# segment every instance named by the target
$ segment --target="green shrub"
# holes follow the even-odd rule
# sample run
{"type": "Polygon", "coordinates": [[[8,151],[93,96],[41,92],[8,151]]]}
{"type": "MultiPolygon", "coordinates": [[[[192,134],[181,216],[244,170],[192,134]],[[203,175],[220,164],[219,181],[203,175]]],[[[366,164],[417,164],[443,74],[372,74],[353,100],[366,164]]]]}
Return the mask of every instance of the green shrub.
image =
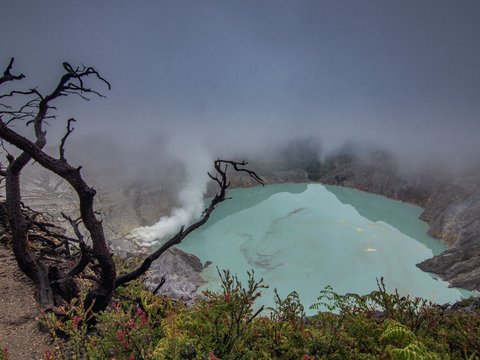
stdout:
{"type": "MultiPolygon", "coordinates": [[[[254,307],[264,287],[263,280],[255,280],[253,272],[249,273],[245,285],[228,271],[219,271],[222,287],[220,292],[206,291],[202,299],[195,301],[192,306],[150,293],[137,281],[116,290],[115,300],[107,310],[95,317],[96,327],[89,327],[90,312],[83,310],[82,301],[74,301],[64,308],[62,316],[45,315],[44,322],[52,332],[54,344],[45,354],[45,359],[210,359],[254,359],[331,360],[354,359],[366,360],[381,359],[462,359],[477,360],[480,349],[480,310],[466,303],[451,309],[386,291],[382,279],[377,290],[365,295],[349,294],[339,295],[330,286],[321,291],[318,303],[313,306],[320,311],[314,316],[307,317],[298,294],[293,292],[283,298],[274,290],[274,307],[267,309],[254,307]]],[[[7,353],[0,355],[1,360],[8,358],[7,353]]]]}
{"type": "Polygon", "coordinates": [[[348,293],[344,295],[340,295],[333,291],[332,287],[328,286],[320,292],[317,303],[313,304],[310,308],[319,310],[324,308],[330,311],[337,312],[344,315],[347,314],[380,314],[385,317],[396,320],[415,328],[424,321],[426,308],[431,305],[428,301],[417,297],[412,299],[408,296],[401,296],[395,288],[394,293],[388,293],[384,284],[383,277],[379,281],[377,278],[377,285],[378,289],[366,295],[360,295],[353,293],[348,293]]]}
{"type": "Polygon", "coordinates": [[[414,333],[405,326],[396,321],[387,319],[384,324],[385,329],[380,339],[383,343],[387,344],[387,350],[394,360],[441,360],[435,353],[428,351],[426,347],[422,342],[418,341],[414,333]]]}
{"type": "Polygon", "coordinates": [[[210,355],[225,359],[249,359],[253,355],[250,349],[251,340],[254,336],[252,320],[259,315],[262,308],[254,312],[253,304],[260,295],[260,290],[266,287],[261,280],[257,282],[254,278],[254,271],[248,273],[248,280],[245,288],[237,277],[231,275],[229,271],[219,272],[222,286],[222,293],[216,293],[208,291],[204,293],[206,299],[197,301],[192,309],[185,309],[178,313],[173,313],[166,317],[163,323],[166,336],[158,342],[154,355],[159,358],[176,359],[188,359],[205,358],[210,355]]]}

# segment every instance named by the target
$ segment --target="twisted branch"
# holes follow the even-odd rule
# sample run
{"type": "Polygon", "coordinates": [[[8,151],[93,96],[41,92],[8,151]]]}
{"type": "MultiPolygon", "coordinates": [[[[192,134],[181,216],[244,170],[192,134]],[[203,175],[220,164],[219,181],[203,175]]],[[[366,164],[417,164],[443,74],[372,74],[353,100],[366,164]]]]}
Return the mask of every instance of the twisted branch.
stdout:
{"type": "Polygon", "coordinates": [[[10,72],[13,66],[14,61],[14,57],[12,57],[5,71],[4,72],[2,77],[0,77],[0,84],[10,81],[19,80],[23,79],[25,76],[24,74],[16,75],[12,75],[11,72],[10,72]]]}
{"type": "Polygon", "coordinates": [[[60,159],[66,161],[64,154],[65,153],[64,150],[65,143],[68,137],[74,130],[74,128],[71,128],[71,124],[72,122],[76,122],[76,120],[72,118],[69,118],[67,122],[67,130],[64,136],[62,137],[59,149],[60,159]]]}
{"type": "Polygon", "coordinates": [[[247,172],[254,180],[263,185],[264,182],[255,172],[243,167],[248,163],[244,161],[240,162],[219,159],[214,162],[214,167],[216,171],[215,175],[208,174],[210,178],[217,182],[219,186],[219,190],[211,201],[208,207],[203,212],[200,219],[189,226],[185,230],[185,226],[182,226],[178,232],[174,236],[164,243],[161,247],[146,258],[138,268],[129,273],[123,274],[117,277],[115,281],[115,287],[120,286],[141,276],[149,269],[152,263],[171,247],[178,244],[193,231],[205,224],[217,205],[227,199],[225,196],[226,191],[230,184],[227,179],[227,175],[228,165],[232,165],[235,170],[241,172],[247,172]]]}

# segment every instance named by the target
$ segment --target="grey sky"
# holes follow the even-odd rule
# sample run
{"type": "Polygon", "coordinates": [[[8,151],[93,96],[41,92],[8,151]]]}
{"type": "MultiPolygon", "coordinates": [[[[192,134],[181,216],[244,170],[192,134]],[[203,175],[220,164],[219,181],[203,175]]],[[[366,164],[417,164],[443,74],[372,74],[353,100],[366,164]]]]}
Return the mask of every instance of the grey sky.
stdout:
{"type": "MultiPolygon", "coordinates": [[[[241,148],[240,137],[249,137],[248,146],[283,140],[294,135],[318,135],[327,146],[339,145],[344,139],[371,140],[411,155],[418,153],[427,156],[431,153],[472,155],[480,150],[480,1],[403,0],[299,1],[134,1],[4,0],[1,5],[2,19],[0,23],[2,66],[6,66],[11,55],[17,58],[15,69],[26,74],[29,82],[47,89],[62,71],[61,63],[66,60],[74,64],[82,63],[96,67],[113,85],[107,100],[85,103],[77,99],[65,101],[64,117],[73,115],[81,121],[77,126],[78,133],[87,133],[98,127],[103,130],[116,126],[115,135],[131,134],[135,142],[144,137],[165,132],[183,133],[209,140],[221,136],[220,144],[241,148]]],[[[64,125],[61,121],[56,132],[60,132],[64,125]]]]}

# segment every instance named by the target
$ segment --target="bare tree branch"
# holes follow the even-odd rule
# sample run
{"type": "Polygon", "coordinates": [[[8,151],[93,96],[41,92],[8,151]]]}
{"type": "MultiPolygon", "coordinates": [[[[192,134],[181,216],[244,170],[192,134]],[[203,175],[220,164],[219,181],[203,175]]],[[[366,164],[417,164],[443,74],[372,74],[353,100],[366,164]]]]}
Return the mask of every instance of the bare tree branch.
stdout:
{"type": "Polygon", "coordinates": [[[217,160],[217,161],[224,164],[228,164],[232,165],[234,169],[238,172],[245,172],[260,184],[264,185],[264,182],[255,172],[243,167],[247,165],[249,163],[245,161],[239,162],[238,162],[227,160],[219,160],[221,159],[217,160]]]}
{"type": "Polygon", "coordinates": [[[78,243],[79,241],[80,240],[61,234],[55,233],[49,230],[48,227],[56,227],[55,225],[48,223],[43,222],[33,221],[33,224],[42,231],[46,234],[51,237],[56,238],[63,243],[66,241],[74,243],[78,243]]]}
{"type": "Polygon", "coordinates": [[[84,237],[79,228],[79,224],[81,223],[81,219],[73,219],[62,212],[61,213],[62,217],[69,222],[69,223],[73,229],[78,239],[79,243],[84,243],[84,237]]]}
{"type": "Polygon", "coordinates": [[[11,72],[10,72],[13,66],[14,60],[14,58],[12,57],[5,71],[4,72],[2,77],[0,77],[0,84],[10,81],[19,80],[23,79],[25,76],[24,74],[16,75],[12,75],[11,72]]]}
{"type": "MultiPolygon", "coordinates": [[[[54,116],[48,112],[55,109],[52,103],[57,99],[72,93],[101,95],[98,92],[84,86],[84,78],[93,76],[103,82],[110,90],[110,84],[92,68],[78,68],[74,70],[68,63],[64,63],[65,72],[51,93],[44,96],[36,89],[31,89],[27,91],[13,91],[1,97],[6,98],[15,96],[34,95],[35,99],[28,101],[17,113],[1,114],[8,117],[5,121],[0,118],[0,126],[3,131],[0,137],[24,151],[17,158],[7,154],[9,164],[5,171],[6,175],[6,206],[12,233],[14,253],[20,268],[25,274],[31,278],[36,287],[40,305],[45,308],[55,309],[53,292],[55,287],[49,277],[49,270],[44,263],[35,257],[28,245],[28,227],[21,210],[20,174],[25,165],[33,158],[43,166],[59,175],[70,182],[79,195],[80,201],[80,210],[85,226],[92,236],[93,242],[93,254],[98,259],[101,269],[99,283],[87,295],[88,306],[94,303],[95,311],[105,308],[111,297],[115,275],[115,266],[110,256],[105,240],[101,224],[95,217],[93,210],[93,199],[95,195],[95,190],[89,187],[81,177],[79,169],[69,165],[65,159],[54,159],[45,154],[42,150],[46,143],[46,133],[44,127],[46,120],[54,116]],[[33,124],[35,138],[34,142],[20,135],[10,128],[9,124],[14,121],[28,119],[27,124],[33,124]],[[46,162],[52,166],[45,166],[46,162]]],[[[23,75],[13,76],[10,72],[13,63],[12,59],[4,74],[0,83],[23,78],[23,75]]],[[[58,278],[54,280],[56,284],[63,281],[71,283],[72,279],[67,279],[67,274],[63,274],[65,279],[58,278]]],[[[68,135],[63,140],[64,144],[68,135]]]]}
{"type": "Polygon", "coordinates": [[[35,89],[31,89],[27,91],[14,90],[0,96],[0,99],[10,97],[12,97],[16,95],[32,95],[34,94],[41,97],[41,94],[35,89]]]}
{"type": "Polygon", "coordinates": [[[216,171],[215,177],[209,174],[209,177],[216,181],[220,189],[211,201],[208,207],[203,212],[200,219],[189,226],[185,230],[185,226],[182,226],[178,232],[170,239],[160,246],[160,248],[147,257],[138,268],[129,273],[118,276],[115,282],[115,287],[120,286],[141,276],[150,268],[151,264],[163,254],[167,250],[171,247],[180,243],[186,236],[206,223],[216,206],[227,199],[225,196],[226,191],[230,184],[227,180],[227,171],[229,163],[236,171],[247,172],[254,180],[263,185],[264,181],[253,171],[243,168],[248,162],[238,162],[218,159],[213,163],[216,171]]]}
{"type": "Polygon", "coordinates": [[[91,256],[90,251],[84,241],[80,242],[80,258],[76,265],[68,272],[68,275],[72,277],[79,275],[86,267],[89,263],[91,259],[91,256]]]}
{"type": "Polygon", "coordinates": [[[64,149],[65,143],[68,137],[74,130],[74,128],[71,128],[71,123],[76,121],[75,119],[71,118],[67,120],[67,130],[64,136],[62,137],[59,149],[60,159],[66,161],[64,154],[64,149]]]}
{"type": "Polygon", "coordinates": [[[166,276],[164,275],[163,275],[160,282],[155,288],[153,291],[153,294],[156,295],[162,286],[165,284],[166,280],[166,276]]]}

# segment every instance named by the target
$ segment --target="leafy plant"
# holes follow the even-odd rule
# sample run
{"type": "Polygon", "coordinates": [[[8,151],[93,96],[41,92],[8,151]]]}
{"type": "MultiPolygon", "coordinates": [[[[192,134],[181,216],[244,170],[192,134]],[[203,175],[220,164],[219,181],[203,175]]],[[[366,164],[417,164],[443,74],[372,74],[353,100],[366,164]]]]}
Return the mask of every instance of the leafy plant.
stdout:
{"type": "Polygon", "coordinates": [[[415,334],[405,326],[395,321],[394,321],[388,319],[384,322],[385,330],[380,337],[380,340],[388,344],[396,345],[394,346],[398,347],[404,347],[416,340],[415,334]]]}
{"type": "Polygon", "coordinates": [[[256,281],[253,272],[248,273],[248,279],[245,284],[228,271],[218,271],[222,286],[219,292],[207,291],[191,305],[155,295],[145,289],[139,281],[117,289],[114,302],[103,312],[95,316],[96,327],[87,327],[89,312],[85,312],[80,301],[74,301],[65,308],[62,316],[46,315],[44,322],[51,330],[55,344],[45,352],[45,359],[113,359],[121,360],[144,359],[256,359],[329,360],[358,359],[363,360],[386,359],[460,359],[477,360],[480,349],[480,311],[474,302],[465,301],[451,307],[434,305],[423,300],[401,297],[397,292],[387,293],[383,281],[379,280],[379,289],[367,295],[347,294],[336,294],[331,287],[324,288],[319,298],[319,312],[314,316],[307,317],[298,293],[292,292],[283,299],[275,289],[273,307],[264,312],[262,307],[256,308],[255,303],[264,287],[263,280],[256,281]]]}
{"type": "Polygon", "coordinates": [[[0,352],[0,360],[9,360],[9,352],[7,347],[3,347],[1,351],[0,352]]]}
{"type": "Polygon", "coordinates": [[[394,360],[438,360],[440,359],[435,353],[428,351],[426,347],[422,342],[418,341],[414,333],[405,326],[396,321],[387,319],[384,324],[385,330],[380,338],[381,341],[387,344],[387,350],[394,360]]]}
{"type": "Polygon", "coordinates": [[[254,311],[253,304],[260,295],[260,290],[268,287],[263,284],[263,279],[255,280],[253,271],[248,273],[247,285],[244,287],[238,277],[233,275],[227,270],[217,270],[221,280],[222,292],[216,293],[208,291],[204,292],[205,299],[197,302],[192,309],[168,316],[163,323],[166,330],[166,337],[160,340],[155,350],[155,356],[162,358],[204,358],[210,353],[223,359],[236,359],[249,358],[248,342],[253,333],[252,321],[261,313],[263,307],[254,311]]]}
{"type": "Polygon", "coordinates": [[[353,293],[349,293],[342,295],[335,293],[330,285],[320,292],[320,296],[316,299],[319,301],[309,308],[319,310],[324,308],[330,311],[337,312],[344,314],[369,314],[373,316],[388,318],[396,320],[404,324],[408,323],[411,327],[418,328],[425,318],[424,314],[426,309],[430,304],[427,300],[416,297],[412,299],[408,296],[401,296],[395,288],[394,293],[389,293],[386,289],[383,278],[377,280],[377,285],[378,289],[366,295],[360,295],[353,293]]]}
{"type": "Polygon", "coordinates": [[[88,345],[88,324],[93,315],[90,308],[85,308],[83,299],[73,299],[70,303],[63,307],[59,308],[61,314],[58,315],[52,312],[44,313],[41,322],[50,332],[53,339],[54,347],[46,351],[44,355],[47,359],[51,358],[62,359],[81,359],[85,356],[88,345]],[[68,339],[68,341],[63,340],[68,339]]]}

